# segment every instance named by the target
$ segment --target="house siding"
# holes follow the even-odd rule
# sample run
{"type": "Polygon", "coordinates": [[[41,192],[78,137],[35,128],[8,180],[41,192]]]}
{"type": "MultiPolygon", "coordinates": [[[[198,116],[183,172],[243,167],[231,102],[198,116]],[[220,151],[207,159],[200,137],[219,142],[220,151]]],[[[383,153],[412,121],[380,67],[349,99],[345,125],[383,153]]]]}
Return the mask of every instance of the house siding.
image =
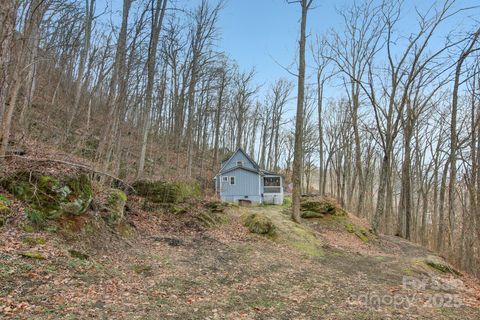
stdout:
{"type": "Polygon", "coordinates": [[[258,179],[259,175],[255,173],[238,168],[238,169],[232,171],[225,174],[220,175],[220,194],[223,196],[260,196],[259,182],[258,179]],[[230,177],[235,177],[235,184],[233,185],[230,184],[230,177]],[[228,181],[224,182],[222,177],[226,176],[229,177],[228,181]]]}
{"type": "Polygon", "coordinates": [[[278,193],[268,193],[264,194],[264,176],[280,177],[281,187],[283,184],[283,178],[277,174],[259,171],[258,165],[252,160],[239,148],[236,153],[229,159],[225,162],[222,162],[222,167],[220,172],[215,179],[216,190],[222,201],[229,202],[237,202],[240,200],[247,200],[257,204],[265,203],[278,204],[283,204],[283,186],[278,193]],[[243,161],[243,164],[240,168],[237,164],[237,161],[243,161]],[[235,184],[231,185],[231,177],[235,177],[235,184]],[[222,181],[224,177],[227,177],[226,181],[222,181]]]}
{"type": "Polygon", "coordinates": [[[231,157],[233,158],[230,158],[222,169],[222,171],[225,171],[232,168],[237,166],[237,161],[243,161],[243,166],[247,168],[254,169],[256,169],[251,161],[241,152],[237,152],[231,157]]]}

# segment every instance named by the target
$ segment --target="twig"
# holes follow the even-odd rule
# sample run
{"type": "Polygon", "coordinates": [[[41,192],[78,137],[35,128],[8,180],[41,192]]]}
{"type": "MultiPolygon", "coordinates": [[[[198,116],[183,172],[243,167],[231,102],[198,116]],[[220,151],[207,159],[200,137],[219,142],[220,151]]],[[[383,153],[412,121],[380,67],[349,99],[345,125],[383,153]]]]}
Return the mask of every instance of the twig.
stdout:
{"type": "Polygon", "coordinates": [[[13,154],[9,154],[9,155],[0,156],[0,158],[18,158],[29,161],[42,162],[51,162],[63,164],[84,169],[94,173],[106,176],[120,182],[135,192],[135,189],[130,185],[123,180],[108,173],[103,172],[96,170],[89,166],[84,164],[71,162],[63,160],[43,158],[39,158],[41,159],[26,157],[22,156],[13,154]]]}

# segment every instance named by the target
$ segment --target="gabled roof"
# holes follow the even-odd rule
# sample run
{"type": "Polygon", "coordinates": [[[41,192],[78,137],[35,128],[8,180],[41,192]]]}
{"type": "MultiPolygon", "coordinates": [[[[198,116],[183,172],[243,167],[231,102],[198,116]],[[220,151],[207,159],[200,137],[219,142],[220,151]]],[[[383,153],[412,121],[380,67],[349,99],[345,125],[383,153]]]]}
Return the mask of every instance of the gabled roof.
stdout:
{"type": "Polygon", "coordinates": [[[222,171],[228,164],[235,155],[239,152],[241,152],[252,164],[256,170],[257,174],[260,169],[257,163],[241,148],[238,148],[232,155],[229,159],[223,162],[222,163],[220,171],[220,174],[222,171]]]}

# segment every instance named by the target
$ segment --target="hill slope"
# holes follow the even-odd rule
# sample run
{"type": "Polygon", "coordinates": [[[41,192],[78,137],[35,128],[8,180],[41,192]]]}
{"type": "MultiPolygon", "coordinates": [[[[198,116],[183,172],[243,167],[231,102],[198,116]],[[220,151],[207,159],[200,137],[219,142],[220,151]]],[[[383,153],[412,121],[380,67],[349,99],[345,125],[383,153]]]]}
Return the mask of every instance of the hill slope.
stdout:
{"type": "Polygon", "coordinates": [[[393,237],[374,237],[360,221],[348,216],[330,216],[305,220],[303,225],[293,224],[280,206],[249,208],[230,207],[217,219],[212,219],[214,227],[206,228],[195,215],[195,210],[178,214],[142,211],[140,198],[130,197],[127,223],[120,228],[110,228],[91,211],[87,220],[77,219],[54,233],[45,231],[28,233],[20,228],[20,223],[6,225],[1,231],[0,253],[1,267],[0,311],[7,317],[18,318],[53,319],[58,318],[179,319],[399,319],[425,318],[446,319],[480,319],[478,285],[470,278],[436,270],[428,265],[429,260],[444,263],[425,249],[393,237]],[[263,213],[275,226],[275,234],[266,236],[251,233],[243,226],[242,214],[263,213]],[[414,286],[413,279],[422,280],[426,287],[414,286]]]}

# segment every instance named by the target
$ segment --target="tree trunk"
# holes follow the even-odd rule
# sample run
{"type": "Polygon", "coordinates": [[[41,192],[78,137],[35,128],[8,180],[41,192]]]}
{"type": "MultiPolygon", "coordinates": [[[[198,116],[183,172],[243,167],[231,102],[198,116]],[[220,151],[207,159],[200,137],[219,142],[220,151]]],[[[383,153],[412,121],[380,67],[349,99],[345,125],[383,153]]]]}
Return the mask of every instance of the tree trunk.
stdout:
{"type": "Polygon", "coordinates": [[[299,61],[298,84],[297,106],[296,115],[295,135],[294,154],[292,178],[293,182],[292,205],[292,219],[296,222],[300,222],[300,201],[302,181],[302,163],[303,157],[302,153],[303,141],[303,119],[304,111],[305,77],[305,55],[306,33],[307,15],[309,7],[312,2],[313,1],[301,0],[301,25],[299,45],[299,61]]]}

